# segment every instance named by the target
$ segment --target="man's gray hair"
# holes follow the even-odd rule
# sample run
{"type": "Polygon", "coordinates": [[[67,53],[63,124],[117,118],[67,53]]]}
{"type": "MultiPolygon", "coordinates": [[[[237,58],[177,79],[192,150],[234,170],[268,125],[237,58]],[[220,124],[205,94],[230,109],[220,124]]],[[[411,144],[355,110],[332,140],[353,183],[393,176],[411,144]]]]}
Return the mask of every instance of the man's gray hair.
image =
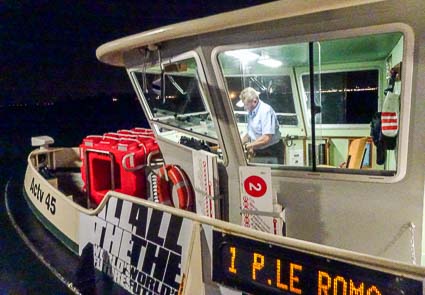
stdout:
{"type": "Polygon", "coordinates": [[[243,89],[240,94],[239,97],[242,101],[243,102],[247,101],[250,102],[254,100],[259,98],[259,94],[255,89],[251,87],[246,87],[248,88],[243,89]]]}

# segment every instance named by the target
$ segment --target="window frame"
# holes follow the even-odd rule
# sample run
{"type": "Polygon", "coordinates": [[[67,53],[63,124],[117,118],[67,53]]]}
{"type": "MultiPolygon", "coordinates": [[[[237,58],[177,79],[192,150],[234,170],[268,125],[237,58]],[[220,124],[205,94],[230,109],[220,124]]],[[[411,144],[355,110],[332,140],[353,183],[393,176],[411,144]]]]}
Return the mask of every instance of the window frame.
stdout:
{"type": "MultiPolygon", "coordinates": [[[[303,129],[305,125],[303,123],[303,119],[299,112],[297,112],[302,106],[299,105],[297,99],[293,99],[294,104],[295,114],[297,118],[297,124],[295,125],[280,125],[286,128],[299,128],[303,129]]],[[[297,92],[295,95],[293,90],[297,90],[297,86],[295,81],[293,72],[289,70],[289,72],[282,74],[270,74],[260,75],[263,77],[273,77],[288,76],[290,80],[291,86],[291,90],[293,93],[293,95],[297,96],[297,92]]],[[[244,110],[238,111],[240,110],[235,110],[232,105],[233,112],[236,114],[246,115],[249,113],[248,112],[244,110]]],[[[275,111],[276,115],[280,115],[283,116],[289,113],[284,113],[275,111]]],[[[225,76],[225,78],[230,77],[240,77],[240,76],[232,74],[232,75],[225,76]]],[[[257,76],[257,74],[249,74],[245,76],[247,77],[252,76],[257,76]]],[[[227,88],[227,82],[226,85],[226,91],[229,92],[227,88]]]]}
{"type": "MultiPolygon", "coordinates": [[[[214,127],[217,137],[217,138],[212,137],[189,130],[165,123],[154,117],[148,104],[138,79],[135,74],[136,72],[140,72],[141,66],[134,66],[136,67],[127,68],[127,72],[133,86],[136,90],[139,100],[141,103],[147,117],[149,123],[158,137],[170,143],[185,147],[185,146],[166,137],[159,132],[159,128],[163,127],[169,130],[179,132],[185,135],[192,136],[197,139],[208,141],[219,146],[222,153],[222,159],[217,158],[227,164],[227,156],[219,128],[214,127]]],[[[187,59],[193,58],[197,64],[196,72],[198,83],[199,91],[206,110],[211,116],[214,126],[218,126],[216,118],[212,113],[209,105],[210,97],[209,91],[201,85],[207,85],[206,76],[199,54],[195,51],[191,50],[169,58],[164,58],[161,63],[161,67],[173,63],[187,59]]]]}
{"type": "MultiPolygon", "coordinates": [[[[365,65],[365,62],[361,62],[356,64],[350,64],[343,69],[338,67],[334,67],[334,65],[322,65],[322,72],[315,71],[315,74],[337,73],[340,72],[352,72],[366,70],[378,70],[378,101],[384,97],[383,88],[385,77],[385,69],[376,62],[376,65],[365,65]]],[[[302,69],[303,68],[295,70],[296,74],[297,84],[299,88],[298,90],[301,95],[301,105],[305,114],[309,114],[310,112],[306,103],[303,99],[304,95],[305,95],[302,78],[305,75],[309,75],[308,68],[302,69]]],[[[371,127],[369,123],[365,124],[327,124],[321,123],[320,125],[322,129],[363,129],[371,127]]],[[[310,134],[311,122],[309,117],[305,117],[305,123],[304,123],[307,127],[307,134],[310,134]]]]}
{"type": "MultiPolygon", "coordinates": [[[[357,170],[349,172],[347,168],[342,171],[334,172],[335,169],[319,168],[314,172],[306,166],[301,169],[292,166],[288,167],[282,166],[267,165],[255,163],[248,163],[244,155],[245,165],[250,166],[261,166],[272,167],[272,176],[332,180],[342,180],[358,182],[389,183],[393,183],[401,181],[406,175],[410,125],[413,72],[414,34],[412,27],[404,23],[387,23],[389,24],[378,25],[319,33],[269,39],[264,39],[259,41],[225,45],[220,45],[214,48],[211,53],[211,60],[219,87],[222,89],[222,93],[227,95],[221,99],[226,100],[225,104],[231,111],[233,109],[228,98],[228,92],[218,56],[225,51],[241,49],[251,49],[271,46],[288,45],[299,43],[319,42],[328,40],[358,37],[369,35],[388,33],[401,33],[403,36],[403,48],[401,82],[402,86],[400,94],[400,112],[398,141],[396,157],[397,169],[394,175],[385,175],[378,170],[371,170],[379,173],[358,174],[357,170]]],[[[241,144],[241,139],[234,139],[234,144],[241,144]]],[[[297,95],[299,100],[298,103],[303,105],[302,98],[297,95]]],[[[236,124],[235,117],[232,123],[236,124]]]]}

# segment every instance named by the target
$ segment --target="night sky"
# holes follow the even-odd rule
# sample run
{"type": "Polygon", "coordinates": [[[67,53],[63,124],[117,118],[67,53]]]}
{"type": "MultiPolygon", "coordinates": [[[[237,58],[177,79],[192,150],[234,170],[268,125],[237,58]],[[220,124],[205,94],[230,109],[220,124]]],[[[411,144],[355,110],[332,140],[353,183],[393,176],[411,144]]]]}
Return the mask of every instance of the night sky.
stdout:
{"type": "Polygon", "coordinates": [[[166,1],[162,0],[148,1],[65,1],[29,0],[23,1],[9,0],[0,2],[0,63],[1,67],[0,84],[0,105],[7,105],[12,103],[67,99],[107,93],[132,92],[131,85],[124,70],[97,62],[95,54],[96,48],[105,42],[165,25],[263,3],[271,1],[249,0],[213,1],[206,0],[190,1],[166,1]]]}

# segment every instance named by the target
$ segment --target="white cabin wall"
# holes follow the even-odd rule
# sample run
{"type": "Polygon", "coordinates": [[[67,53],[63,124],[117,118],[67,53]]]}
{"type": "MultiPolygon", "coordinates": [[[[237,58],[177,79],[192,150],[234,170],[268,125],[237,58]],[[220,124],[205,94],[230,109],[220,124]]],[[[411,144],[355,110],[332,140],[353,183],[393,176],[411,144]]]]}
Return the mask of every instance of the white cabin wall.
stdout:
{"type": "MultiPolygon", "coordinates": [[[[423,126],[425,126],[425,105],[424,101],[425,95],[425,75],[422,74],[425,73],[425,53],[423,45],[425,42],[425,34],[423,33],[417,40],[419,44],[416,44],[415,48],[422,53],[417,69],[416,74],[421,73],[421,75],[417,75],[417,86],[416,91],[413,92],[413,97],[416,98],[414,103],[412,106],[412,116],[414,116],[416,122],[412,122],[412,128],[416,128],[417,131],[409,143],[411,146],[409,158],[413,163],[411,169],[411,173],[415,175],[416,178],[418,178],[417,193],[422,196],[422,209],[423,207],[422,219],[425,215],[424,203],[425,195],[425,133],[423,130],[423,126]]],[[[422,256],[421,265],[425,265],[425,242],[423,239],[417,241],[421,247],[421,252],[422,256]]],[[[423,238],[425,235],[425,220],[422,220],[421,229],[417,226],[417,230],[421,230],[422,236],[423,238]]],[[[422,32],[425,31],[425,24],[422,28],[422,32]]]]}
{"type": "Polygon", "coordinates": [[[192,150],[189,148],[182,145],[179,145],[176,147],[175,143],[171,142],[172,141],[165,140],[159,137],[157,141],[164,158],[166,164],[174,164],[180,166],[185,172],[189,177],[193,183],[194,176],[193,171],[192,150]]]}
{"type": "MultiPolygon", "coordinates": [[[[415,32],[415,43],[413,67],[407,70],[413,71],[412,88],[412,108],[410,112],[410,126],[408,138],[407,163],[407,172],[403,179],[394,183],[376,183],[371,176],[369,182],[350,181],[349,176],[344,180],[331,180],[334,174],[301,172],[293,173],[291,178],[285,171],[273,171],[273,185],[277,190],[279,202],[286,208],[287,232],[289,237],[295,238],[401,261],[412,263],[412,249],[418,261],[421,256],[424,206],[424,172],[423,130],[425,114],[423,99],[425,88],[424,71],[424,52],[417,42],[424,42],[424,26],[420,11],[425,11],[425,4],[417,1],[386,1],[350,9],[346,9],[285,20],[253,27],[252,32],[257,36],[263,36],[268,33],[268,38],[288,36],[287,43],[293,43],[299,40],[293,36],[313,35],[319,33],[393,23],[405,23],[411,26],[415,32]],[[416,226],[414,233],[415,245],[411,244],[411,235],[408,227],[411,222],[416,226]],[[273,31],[268,30],[273,26],[273,31]]],[[[242,28],[234,34],[250,33],[251,28],[242,28]]],[[[227,41],[231,44],[238,41],[227,41]]],[[[234,36],[227,36],[229,40],[234,36]]]]}
{"type": "MultiPolygon", "coordinates": [[[[422,247],[421,258],[420,265],[425,265],[425,242],[423,238],[422,243],[422,247]]],[[[424,237],[425,235],[425,226],[423,223],[422,228],[422,237],[424,237]]],[[[424,195],[423,197],[425,201],[425,180],[424,182],[424,187],[423,189],[424,195]]],[[[424,204],[423,211],[423,216],[425,216],[425,206],[424,204]]],[[[425,175],[425,169],[424,167],[423,172],[425,175]]],[[[423,222],[425,223],[424,219],[423,222]]],[[[425,202],[424,203],[425,205],[425,202]]]]}
{"type": "Polygon", "coordinates": [[[287,178],[286,180],[273,178],[273,187],[277,188],[279,202],[286,208],[287,233],[289,237],[374,255],[410,262],[412,249],[410,232],[408,226],[410,222],[416,225],[415,236],[416,241],[422,235],[418,229],[422,221],[422,208],[418,207],[414,195],[406,193],[403,187],[392,187],[370,183],[365,183],[353,185],[336,181],[331,181],[287,178]]]}
{"type": "MultiPolygon", "coordinates": [[[[418,43],[424,44],[424,34],[415,41],[415,48],[414,71],[411,119],[408,158],[408,171],[406,176],[402,181],[392,184],[365,183],[342,181],[323,180],[319,173],[314,177],[302,179],[292,178],[273,178],[273,181],[279,183],[279,200],[287,209],[287,226],[288,236],[369,254],[400,260],[412,263],[411,252],[414,251],[418,262],[425,244],[422,240],[423,230],[423,217],[425,212],[423,208],[424,188],[424,163],[423,132],[420,124],[424,123],[424,108],[423,99],[425,91],[424,85],[424,75],[418,74],[424,72],[424,53],[418,43]],[[414,233],[415,245],[411,244],[411,234],[408,226],[411,221],[416,226],[414,233]]],[[[412,2],[403,3],[392,1],[388,1],[387,5],[377,5],[383,13],[374,15],[383,23],[400,21],[393,13],[404,6],[408,8],[406,19],[418,14],[412,2]]],[[[400,45],[394,49],[394,58],[400,58],[400,45]]],[[[424,32],[424,25],[413,29],[424,32]]],[[[357,18],[361,24],[362,14],[358,12],[357,18]]],[[[339,18],[345,18],[342,13],[339,18]]]]}
{"type": "MultiPolygon", "coordinates": [[[[424,233],[423,217],[425,213],[424,201],[425,161],[424,145],[425,107],[424,101],[425,91],[425,40],[423,14],[425,10],[425,2],[405,0],[389,0],[383,2],[352,8],[286,19],[280,21],[227,30],[223,33],[218,32],[195,37],[203,41],[202,60],[206,69],[212,70],[211,53],[215,46],[251,42],[255,40],[281,38],[290,43],[297,42],[302,36],[322,34],[334,31],[393,23],[405,23],[412,27],[415,37],[413,63],[412,96],[410,116],[410,127],[408,136],[407,169],[405,177],[400,181],[393,183],[385,183],[373,182],[364,182],[345,180],[332,180],[333,174],[298,172],[290,177],[286,171],[273,171],[273,186],[277,191],[279,202],[286,208],[287,232],[289,237],[300,239],[411,263],[411,253],[412,249],[410,232],[405,227],[410,223],[415,224],[415,255],[419,261],[425,246],[422,237],[424,233]]],[[[239,166],[246,165],[244,161],[237,128],[228,105],[223,104],[226,95],[212,72],[207,72],[208,87],[212,98],[212,104],[217,109],[218,125],[222,129],[227,159],[225,163],[228,180],[226,198],[228,202],[229,220],[235,223],[240,223],[240,201],[238,179],[239,166]]],[[[167,162],[181,165],[193,180],[190,148],[180,147],[176,149],[176,145],[163,139],[158,141],[165,155],[167,162]]],[[[192,49],[196,47],[189,43],[183,47],[192,49]]],[[[179,43],[185,44],[186,38],[179,43]]],[[[133,60],[131,64],[138,64],[133,60]]]]}

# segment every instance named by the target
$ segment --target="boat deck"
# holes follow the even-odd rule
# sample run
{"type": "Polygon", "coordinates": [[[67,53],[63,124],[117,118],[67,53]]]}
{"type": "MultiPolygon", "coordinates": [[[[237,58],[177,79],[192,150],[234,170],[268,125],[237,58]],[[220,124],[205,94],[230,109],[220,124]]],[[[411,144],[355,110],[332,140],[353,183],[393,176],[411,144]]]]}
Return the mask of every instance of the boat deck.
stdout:
{"type": "Polygon", "coordinates": [[[83,189],[83,182],[81,178],[81,173],[77,172],[63,171],[56,171],[54,175],[58,180],[58,189],[66,195],[73,195],[73,201],[81,206],[86,207],[87,205],[87,196],[83,189]]]}

